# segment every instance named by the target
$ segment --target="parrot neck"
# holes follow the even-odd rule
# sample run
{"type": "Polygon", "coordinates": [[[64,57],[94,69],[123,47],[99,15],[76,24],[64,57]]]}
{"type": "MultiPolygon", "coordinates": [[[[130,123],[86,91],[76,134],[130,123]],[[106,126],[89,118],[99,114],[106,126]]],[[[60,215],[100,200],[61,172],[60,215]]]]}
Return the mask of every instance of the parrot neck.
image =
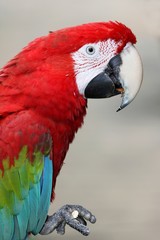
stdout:
{"type": "MultiPolygon", "coordinates": [[[[55,116],[57,115],[54,115],[52,122],[53,123],[51,128],[53,143],[53,149],[51,158],[53,159],[54,170],[53,185],[53,191],[54,189],[57,175],[59,174],[61,168],[70,144],[73,141],[75,134],[82,125],[83,123],[84,117],[86,114],[86,107],[87,101],[83,98],[79,98],[79,104],[77,100],[75,105],[74,106],[72,102],[72,108],[68,109],[68,111],[67,111],[63,109],[60,113],[60,119],[62,119],[58,121],[58,115],[56,120],[55,116]]],[[[52,197],[53,199],[54,197],[54,191],[52,197]]]]}

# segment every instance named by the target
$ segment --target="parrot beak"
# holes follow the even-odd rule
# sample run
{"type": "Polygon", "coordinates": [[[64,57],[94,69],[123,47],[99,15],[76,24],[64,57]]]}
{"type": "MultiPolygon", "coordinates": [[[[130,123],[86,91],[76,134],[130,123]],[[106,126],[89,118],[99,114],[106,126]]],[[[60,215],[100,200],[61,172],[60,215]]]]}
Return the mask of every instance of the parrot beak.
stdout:
{"type": "Polygon", "coordinates": [[[122,98],[121,104],[117,112],[126,107],[129,103],[133,101],[139,90],[142,82],[143,71],[142,68],[142,63],[139,55],[136,49],[132,44],[128,43],[122,51],[121,53],[113,57],[109,62],[105,71],[99,74],[90,81],[85,90],[85,98],[106,98],[121,94],[122,98]]]}

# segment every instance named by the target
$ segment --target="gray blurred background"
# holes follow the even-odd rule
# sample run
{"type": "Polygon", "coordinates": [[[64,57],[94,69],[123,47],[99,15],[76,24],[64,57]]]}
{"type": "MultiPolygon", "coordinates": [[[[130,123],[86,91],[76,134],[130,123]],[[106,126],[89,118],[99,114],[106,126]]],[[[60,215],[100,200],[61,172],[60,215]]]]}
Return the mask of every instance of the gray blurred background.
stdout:
{"type": "MultiPolygon", "coordinates": [[[[117,20],[122,22],[131,28],[136,35],[138,40],[137,47],[141,55],[144,66],[144,81],[140,93],[132,104],[121,112],[115,113],[120,104],[120,97],[102,100],[89,100],[88,114],[83,127],[77,134],[74,142],[71,146],[60,175],[57,182],[56,189],[56,199],[52,205],[50,211],[52,213],[66,203],[81,204],[91,210],[97,216],[97,223],[94,225],[90,225],[91,233],[87,239],[116,240],[160,240],[160,98],[159,94],[160,90],[160,0],[109,0],[47,0],[43,1],[39,0],[0,0],[0,68],[23,47],[30,41],[39,36],[47,34],[49,30],[54,30],[68,26],[75,25],[87,22],[100,21],[117,20]]],[[[86,238],[68,227],[64,236],[58,236],[55,231],[52,235],[46,237],[36,236],[35,239],[58,239],[81,240],[86,238]]]]}

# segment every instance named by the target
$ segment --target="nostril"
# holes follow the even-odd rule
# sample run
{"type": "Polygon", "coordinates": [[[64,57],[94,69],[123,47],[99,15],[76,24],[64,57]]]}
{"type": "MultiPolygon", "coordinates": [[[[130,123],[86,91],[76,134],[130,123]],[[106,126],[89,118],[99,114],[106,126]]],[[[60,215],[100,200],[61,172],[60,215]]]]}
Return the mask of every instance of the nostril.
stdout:
{"type": "Polygon", "coordinates": [[[120,66],[122,64],[122,60],[120,55],[117,55],[113,57],[109,62],[106,69],[105,68],[105,73],[108,74],[115,84],[118,82],[119,82],[119,78],[120,66]]]}
{"type": "Polygon", "coordinates": [[[105,69],[105,73],[110,76],[112,74],[113,74],[114,71],[112,67],[108,64],[107,68],[105,69]]]}

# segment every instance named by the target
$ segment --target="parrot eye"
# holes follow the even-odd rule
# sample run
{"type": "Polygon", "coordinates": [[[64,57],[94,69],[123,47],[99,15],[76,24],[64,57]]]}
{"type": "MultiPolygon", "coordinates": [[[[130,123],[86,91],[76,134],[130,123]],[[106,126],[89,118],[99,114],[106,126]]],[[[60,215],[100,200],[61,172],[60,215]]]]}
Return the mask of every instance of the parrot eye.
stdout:
{"type": "Polygon", "coordinates": [[[94,48],[91,44],[90,46],[87,46],[86,49],[86,53],[90,55],[93,55],[94,54],[96,50],[95,51],[95,46],[94,48]]]}

